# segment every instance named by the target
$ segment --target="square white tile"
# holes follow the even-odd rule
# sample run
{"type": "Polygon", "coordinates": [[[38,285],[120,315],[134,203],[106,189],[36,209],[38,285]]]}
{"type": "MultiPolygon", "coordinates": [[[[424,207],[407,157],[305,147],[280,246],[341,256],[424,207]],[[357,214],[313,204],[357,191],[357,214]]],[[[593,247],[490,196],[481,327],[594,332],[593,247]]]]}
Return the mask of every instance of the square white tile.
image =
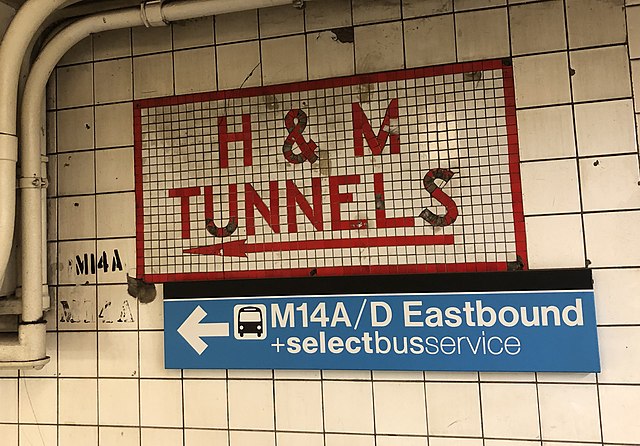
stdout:
{"type": "Polygon", "coordinates": [[[636,268],[623,269],[594,269],[593,272],[597,317],[598,324],[604,325],[629,324],[640,324],[640,300],[636,298],[640,293],[640,269],[636,268]]]}
{"type": "Polygon", "coordinates": [[[581,220],[580,215],[563,215],[557,216],[526,217],[525,221],[527,236],[527,249],[530,268],[559,268],[584,267],[585,263],[581,220]]]}
{"type": "Polygon", "coordinates": [[[273,382],[264,380],[228,380],[228,391],[229,421],[231,429],[259,429],[270,430],[274,429],[274,412],[273,389],[273,382]]]}
{"type": "Polygon", "coordinates": [[[71,195],[90,194],[95,193],[95,169],[94,152],[90,151],[85,151],[81,152],[75,152],[64,154],[59,156],[57,165],[58,169],[58,191],[59,195],[71,195]]]}
{"type": "Polygon", "coordinates": [[[382,71],[397,69],[402,69],[404,65],[402,28],[400,22],[391,22],[387,23],[357,27],[355,29],[356,73],[364,73],[382,71]]]}
{"type": "Polygon", "coordinates": [[[332,31],[325,31],[310,34],[307,38],[308,73],[309,79],[318,79],[350,75],[355,74],[354,61],[354,44],[347,42],[340,42],[332,31]]]}
{"type": "Polygon", "coordinates": [[[530,107],[535,106],[568,103],[571,98],[570,94],[569,71],[566,53],[559,52],[541,55],[518,57],[513,59],[516,102],[518,107],[530,107]],[[544,85],[545,89],[540,89],[538,85],[544,85]]]}
{"type": "Polygon", "coordinates": [[[375,412],[376,434],[394,434],[427,435],[427,422],[424,386],[424,382],[373,382],[375,412]]]}
{"type": "Polygon", "coordinates": [[[57,318],[57,326],[59,330],[96,330],[96,316],[97,312],[96,305],[96,290],[95,286],[65,286],[57,288],[57,303],[58,307],[57,318]]]}
{"type": "Polygon", "coordinates": [[[203,17],[200,18],[176,22],[172,23],[173,39],[173,44],[174,50],[204,46],[209,46],[214,44],[214,21],[213,17],[203,17]]]}
{"type": "Polygon", "coordinates": [[[93,64],[81,64],[77,65],[64,67],[57,69],[57,108],[63,108],[85,106],[92,104],[93,100],[93,64]]]}
{"type": "Polygon", "coordinates": [[[108,31],[99,33],[93,35],[93,47],[95,60],[99,60],[108,59],[131,56],[132,52],[131,33],[131,28],[108,31]]]}
{"type": "Polygon", "coordinates": [[[172,31],[170,26],[162,26],[158,27],[138,27],[132,28],[132,40],[133,56],[138,55],[170,51],[172,48],[172,31]]]}
{"type": "Polygon", "coordinates": [[[21,423],[48,424],[55,424],[57,421],[57,408],[58,404],[57,381],[55,378],[22,378],[19,382],[19,418],[21,423]]]}
{"type": "Polygon", "coordinates": [[[262,84],[261,69],[259,65],[261,63],[260,54],[260,47],[259,43],[254,41],[235,44],[218,46],[217,51],[218,88],[222,90],[227,89],[238,88],[241,86],[247,87],[258,86],[262,84]]]}
{"type": "Polygon", "coordinates": [[[98,392],[96,379],[65,379],[63,378],[59,380],[59,406],[58,408],[60,424],[88,425],[96,425],[98,421],[97,406],[97,396],[98,392]]]}
{"type": "Polygon", "coordinates": [[[482,436],[481,432],[479,389],[477,383],[426,383],[427,408],[428,420],[428,430],[430,435],[447,436],[482,436]],[[457,402],[452,405],[452,401],[457,402]]]}
{"type": "Polygon", "coordinates": [[[537,393],[535,384],[505,384],[483,383],[481,387],[483,423],[484,435],[488,437],[501,438],[540,439],[540,433],[538,415],[537,393]]]}
{"type": "Polygon", "coordinates": [[[183,94],[212,91],[216,89],[216,77],[215,73],[216,69],[215,52],[214,47],[205,47],[174,52],[174,62],[175,94],[183,94]]]}
{"type": "Polygon", "coordinates": [[[520,5],[509,8],[512,54],[517,55],[561,50],[567,48],[563,6],[562,2],[537,2],[533,3],[520,5]]]}
{"type": "Polygon", "coordinates": [[[404,22],[404,41],[406,57],[406,64],[407,68],[451,63],[456,61],[456,44],[454,20],[453,14],[447,14],[436,16],[416,19],[404,22]]]}
{"type": "Polygon", "coordinates": [[[97,377],[97,338],[95,332],[62,332],[58,334],[58,349],[59,371],[61,377],[97,377]]]}
{"type": "Polygon", "coordinates": [[[185,379],[183,382],[185,427],[196,428],[207,428],[226,429],[228,426],[227,401],[227,394],[226,381],[222,380],[207,380],[185,379]]]}
{"type": "Polygon", "coordinates": [[[354,25],[366,24],[376,22],[401,19],[401,0],[391,0],[383,2],[373,2],[365,0],[351,0],[354,25]]]}
{"type": "Polygon", "coordinates": [[[140,344],[140,376],[143,378],[180,378],[180,370],[170,369],[165,369],[164,364],[164,331],[143,331],[139,332],[140,344]]]}
{"type": "Polygon", "coordinates": [[[322,432],[323,428],[322,399],[322,389],[320,381],[275,381],[275,390],[276,426],[277,430],[289,431],[322,432]]]}
{"type": "Polygon", "coordinates": [[[374,433],[372,382],[338,381],[324,381],[323,391],[325,432],[363,433],[374,433]]]}
{"type": "Polygon", "coordinates": [[[599,391],[600,403],[600,408],[602,416],[602,432],[604,440],[607,444],[614,443],[634,444],[640,442],[640,425],[637,421],[637,415],[640,411],[640,387],[636,386],[601,386],[599,391]]]}
{"type": "Polygon", "coordinates": [[[97,237],[101,238],[114,237],[133,237],[136,233],[136,227],[135,194],[132,192],[124,193],[104,194],[96,196],[97,237]]]}
{"type": "Polygon", "coordinates": [[[258,9],[259,16],[260,36],[262,39],[267,38],[300,33],[304,33],[304,10],[297,9],[291,5],[278,6],[258,9]]]}
{"type": "Polygon", "coordinates": [[[325,0],[318,2],[310,2],[306,4],[305,11],[306,27],[307,31],[311,31],[324,30],[347,27],[352,25],[351,2],[342,0],[325,0]]]}
{"type": "Polygon", "coordinates": [[[93,108],[89,107],[66,110],[56,112],[56,119],[57,127],[56,131],[57,151],[64,152],[94,148],[94,113],[93,108]]]}
{"type": "Polygon", "coordinates": [[[172,53],[161,53],[151,55],[136,57],[133,59],[134,81],[134,98],[139,99],[172,95],[174,93],[173,64],[172,53]]]}
{"type": "Polygon", "coordinates": [[[258,22],[257,9],[235,13],[219,15],[215,17],[215,31],[217,44],[256,39],[258,38],[258,22]]]}
{"type": "Polygon", "coordinates": [[[140,442],[140,438],[139,429],[135,428],[119,427],[105,427],[101,426],[99,429],[99,441],[101,446],[139,446],[140,442]]]}
{"type": "Polygon", "coordinates": [[[140,401],[141,423],[143,426],[164,427],[183,427],[182,383],[178,380],[162,380],[140,379],[140,401]]]}
{"type": "Polygon", "coordinates": [[[614,153],[632,152],[637,150],[637,139],[632,100],[621,100],[580,104],[575,105],[575,116],[578,146],[579,156],[604,155],[614,153]]]}
{"type": "Polygon", "coordinates": [[[99,106],[95,108],[96,125],[95,134],[96,148],[108,148],[122,146],[133,146],[133,107],[131,103],[116,104],[99,106]]]}
{"type": "Polygon", "coordinates": [[[98,383],[99,400],[99,415],[101,425],[122,426],[139,426],[140,422],[139,418],[140,414],[139,407],[139,379],[100,379],[98,383]]]}
{"type": "Polygon", "coordinates": [[[98,339],[99,377],[136,377],[139,375],[138,364],[138,333],[134,332],[98,332],[98,339]]]}
{"type": "Polygon", "coordinates": [[[538,386],[542,437],[545,440],[588,441],[597,442],[600,438],[600,423],[598,409],[596,385],[575,385],[541,384],[538,386]]]}
{"type": "Polygon", "coordinates": [[[567,160],[540,161],[521,164],[522,195],[525,215],[576,212],[580,212],[580,197],[578,189],[578,172],[576,160],[569,159],[567,160]]]}
{"type": "Polygon", "coordinates": [[[123,101],[129,101],[133,99],[133,75],[132,60],[128,58],[98,62],[94,63],[94,75],[95,103],[100,104],[123,101]]]}
{"type": "Polygon", "coordinates": [[[575,74],[572,78],[573,95],[576,102],[623,98],[631,96],[631,85],[629,73],[629,60],[626,46],[620,45],[618,46],[572,51],[570,55],[571,67],[575,70],[575,74]]]}
{"type": "Polygon", "coordinates": [[[567,0],[566,7],[569,42],[570,48],[577,48],[619,43],[624,43],[626,39],[626,28],[624,6],[622,1],[604,2],[597,0],[567,0]]]}
{"type": "Polygon", "coordinates": [[[596,158],[580,159],[581,186],[583,206],[585,211],[626,209],[634,209],[640,207],[640,190],[638,168],[638,155],[625,155],[623,156],[600,156],[596,158]]]}
{"type": "Polygon", "coordinates": [[[602,370],[598,377],[599,384],[636,384],[640,383],[640,327],[626,326],[628,327],[598,327],[598,340],[602,370]]]}
{"type": "Polygon", "coordinates": [[[263,80],[265,85],[307,80],[305,36],[301,35],[293,36],[270,39],[261,41],[261,53],[263,80]]]}
{"type": "Polygon", "coordinates": [[[640,211],[633,211],[629,212],[599,213],[584,215],[585,234],[587,249],[587,257],[591,262],[591,267],[610,266],[635,266],[640,264],[640,234],[634,230],[636,224],[640,224],[640,211]]]}
{"type": "Polygon", "coordinates": [[[58,235],[60,240],[89,238],[95,238],[96,234],[95,221],[96,223],[95,196],[76,196],[74,197],[63,197],[58,200],[58,216],[59,220],[58,229],[58,235]]]}
{"type": "Polygon", "coordinates": [[[100,193],[103,192],[111,192],[130,191],[134,189],[134,157],[133,148],[125,147],[125,148],[101,150],[95,152],[95,161],[98,168],[98,174],[96,177],[96,191],[100,193]]]}
{"type": "Polygon", "coordinates": [[[534,108],[517,111],[518,132],[520,159],[524,161],[531,160],[539,160],[551,158],[562,158],[575,156],[576,150],[572,109],[569,105],[563,106],[534,108]]]}
{"type": "Polygon", "coordinates": [[[456,21],[455,19],[457,54],[459,61],[479,60],[509,56],[510,52],[509,43],[509,32],[507,10],[506,8],[493,9],[456,14],[456,21]]]}

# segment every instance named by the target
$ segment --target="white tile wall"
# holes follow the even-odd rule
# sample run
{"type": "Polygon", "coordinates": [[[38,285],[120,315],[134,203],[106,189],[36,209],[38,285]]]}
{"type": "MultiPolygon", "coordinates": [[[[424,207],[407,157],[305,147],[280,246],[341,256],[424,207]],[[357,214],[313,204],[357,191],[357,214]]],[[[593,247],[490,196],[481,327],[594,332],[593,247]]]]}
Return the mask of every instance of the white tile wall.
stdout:
{"type": "Polygon", "coordinates": [[[303,12],[285,7],[182,22],[165,28],[114,31],[91,36],[71,51],[54,74],[47,100],[51,182],[51,268],[58,298],[48,343],[53,362],[41,372],[0,374],[0,445],[99,446],[264,446],[571,446],[640,444],[640,363],[640,299],[640,217],[637,126],[640,101],[631,94],[640,91],[640,0],[600,0],[382,0],[368,1],[326,0],[310,2],[303,12]],[[144,306],[126,294],[126,274],[135,272],[132,99],[304,80],[512,55],[514,63],[529,258],[531,268],[581,267],[588,263],[594,271],[603,370],[602,374],[530,374],[317,372],[167,371],[162,366],[162,300],[144,306]],[[123,270],[77,275],[75,256],[111,254],[118,249],[123,270]],[[340,42],[332,30],[354,25],[354,42],[340,42]],[[73,317],[66,316],[64,305],[71,306],[73,317]],[[636,78],[633,91],[629,67],[636,78]]]}

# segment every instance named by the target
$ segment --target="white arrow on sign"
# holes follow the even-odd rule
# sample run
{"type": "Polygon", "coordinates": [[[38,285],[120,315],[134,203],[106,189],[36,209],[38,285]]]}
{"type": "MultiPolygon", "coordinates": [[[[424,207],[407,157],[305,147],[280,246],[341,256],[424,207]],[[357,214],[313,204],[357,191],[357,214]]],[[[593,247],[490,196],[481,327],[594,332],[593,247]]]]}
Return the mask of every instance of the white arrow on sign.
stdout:
{"type": "Polygon", "coordinates": [[[200,323],[208,314],[199,305],[187,318],[177,331],[200,356],[208,347],[207,343],[202,340],[203,337],[229,337],[229,323],[200,323]]]}

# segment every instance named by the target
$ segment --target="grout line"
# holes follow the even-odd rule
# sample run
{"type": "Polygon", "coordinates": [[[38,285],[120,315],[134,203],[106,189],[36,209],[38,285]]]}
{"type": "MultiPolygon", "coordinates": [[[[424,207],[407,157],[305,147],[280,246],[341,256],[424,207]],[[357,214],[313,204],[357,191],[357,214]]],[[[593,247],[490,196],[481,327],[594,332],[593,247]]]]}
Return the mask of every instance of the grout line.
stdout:
{"type": "MultiPolygon", "coordinates": [[[[95,301],[95,308],[94,321],[96,329],[96,399],[97,411],[96,416],[98,425],[100,425],[100,398],[98,374],[100,361],[100,338],[98,334],[98,321],[99,309],[98,288],[96,285],[93,290],[95,301]]],[[[94,150],[93,161],[93,191],[97,192],[97,181],[98,173],[97,158],[94,150]]],[[[92,60],[92,96],[95,104],[96,94],[95,60],[92,60]]],[[[98,201],[97,196],[94,199],[94,224],[95,234],[98,235],[98,201]]],[[[96,140],[96,107],[92,107],[93,119],[93,126],[92,130],[93,136],[93,147],[97,147],[96,140]]],[[[93,42],[93,36],[90,36],[91,42],[91,55],[95,54],[93,42]]],[[[98,427],[98,433],[97,444],[100,446],[100,431],[98,427]]],[[[97,240],[95,243],[94,250],[97,254],[97,240]]],[[[98,275],[96,272],[96,284],[98,281],[98,275]]]]}
{"type": "MultiPolygon", "coordinates": [[[[625,17],[626,33],[626,39],[627,53],[629,60],[629,74],[632,102],[634,122],[634,127],[636,154],[638,158],[638,173],[640,176],[640,150],[639,146],[640,136],[638,132],[640,125],[639,115],[636,111],[640,106],[638,98],[636,98],[635,94],[640,94],[640,92],[635,91],[635,87],[639,87],[632,82],[634,78],[632,65],[633,60],[631,56],[631,52],[629,44],[629,34],[628,32],[630,27],[628,11],[625,9],[624,13],[625,17]]],[[[640,13],[640,5],[636,7],[640,13]]],[[[636,26],[640,26],[640,23],[637,23],[636,26]]],[[[639,74],[637,78],[640,78],[639,74]]],[[[640,185],[639,181],[637,185],[640,185]]]]}
{"type": "MultiPolygon", "coordinates": [[[[579,151],[579,144],[577,134],[577,126],[576,113],[574,99],[574,91],[572,70],[571,63],[571,50],[569,42],[568,17],[567,12],[567,0],[563,0],[563,8],[565,32],[565,37],[567,45],[566,55],[568,64],[567,68],[568,72],[569,90],[571,104],[573,128],[574,135],[575,153],[574,158],[576,163],[577,179],[577,190],[580,207],[580,213],[584,214],[584,206],[582,194],[581,172],[579,164],[579,159],[578,155],[579,151]]],[[[585,264],[587,267],[589,262],[588,259],[586,240],[585,223],[582,214],[580,219],[581,223],[582,235],[583,252],[585,264]]]]}
{"type": "MultiPolygon", "coordinates": [[[[573,70],[571,60],[572,51],[571,50],[568,17],[568,0],[563,0],[563,5],[565,32],[567,47],[567,56],[569,75],[569,84],[573,126],[575,147],[575,160],[577,172],[577,186],[578,190],[581,216],[580,218],[582,233],[582,238],[584,259],[586,268],[591,263],[588,257],[587,241],[586,243],[587,236],[585,228],[584,207],[584,203],[582,191],[581,171],[579,157],[580,150],[577,131],[576,106],[574,100],[573,70]]],[[[598,381],[598,374],[595,374],[595,387],[597,395],[598,416],[600,436],[600,440],[603,441],[603,435],[601,411],[598,381]]],[[[542,427],[541,429],[541,438],[542,436],[542,427]]],[[[538,409],[540,412],[540,405],[538,409]]]]}

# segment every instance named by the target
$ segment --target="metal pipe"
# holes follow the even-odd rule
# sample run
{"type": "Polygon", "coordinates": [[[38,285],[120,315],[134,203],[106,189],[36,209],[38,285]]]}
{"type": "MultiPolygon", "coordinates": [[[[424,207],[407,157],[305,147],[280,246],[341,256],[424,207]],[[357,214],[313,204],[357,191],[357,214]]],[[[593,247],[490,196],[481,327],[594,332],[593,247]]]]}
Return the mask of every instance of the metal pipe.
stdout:
{"type": "MultiPolygon", "coordinates": [[[[0,132],[0,278],[4,278],[11,251],[14,236],[16,207],[16,171],[18,140],[16,132],[17,123],[18,90],[20,79],[20,74],[27,51],[33,39],[46,19],[58,9],[81,0],[27,0],[17,13],[9,26],[0,46],[0,132]]],[[[4,360],[14,367],[41,367],[49,361],[45,354],[45,344],[46,326],[42,320],[41,291],[37,294],[40,307],[40,315],[33,320],[23,320],[19,326],[17,335],[4,334],[0,335],[0,368],[4,360]]],[[[38,311],[28,311],[27,317],[37,316],[38,311]]]]}
{"type": "Polygon", "coordinates": [[[17,119],[18,88],[21,69],[25,55],[32,40],[46,19],[58,9],[71,4],[79,2],[81,0],[28,0],[19,10],[9,26],[0,46],[0,114],[0,188],[0,278],[4,277],[10,254],[13,237],[15,221],[15,200],[17,149],[17,119]]]}
{"type": "Polygon", "coordinates": [[[20,347],[25,340],[18,338],[18,345],[0,339],[0,366],[30,366],[29,361],[40,367],[48,361],[44,349],[45,326],[40,322],[42,318],[42,243],[46,230],[41,210],[42,184],[40,128],[42,116],[42,108],[47,82],[54,68],[67,51],[80,41],[91,34],[111,30],[146,25],[164,25],[172,21],[184,20],[251,9],[291,4],[291,0],[248,0],[241,2],[237,0],[188,0],[180,2],[165,4],[160,0],[142,3],[141,8],[132,8],[92,15],[78,20],[59,32],[44,48],[34,63],[25,86],[21,111],[21,140],[20,149],[22,172],[21,186],[23,190],[21,199],[23,215],[30,216],[21,220],[22,237],[23,319],[36,325],[23,325],[19,328],[39,326],[39,330],[30,330],[39,338],[30,344],[41,348],[30,350],[20,347]],[[12,350],[22,357],[17,364],[10,354],[12,350]]]}

